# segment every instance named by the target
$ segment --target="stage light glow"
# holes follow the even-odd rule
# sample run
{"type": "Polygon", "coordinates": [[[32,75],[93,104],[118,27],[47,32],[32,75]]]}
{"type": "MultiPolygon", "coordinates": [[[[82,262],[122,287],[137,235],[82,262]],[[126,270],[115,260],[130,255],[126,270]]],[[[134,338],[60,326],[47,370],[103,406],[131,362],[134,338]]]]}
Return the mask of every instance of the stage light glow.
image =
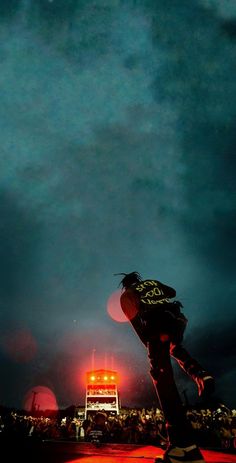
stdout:
{"type": "MultiPolygon", "coordinates": [[[[158,457],[163,459],[164,450],[153,445],[144,445],[140,446],[130,445],[126,447],[126,444],[117,444],[118,448],[117,451],[120,451],[120,455],[119,462],[125,462],[129,460],[127,459],[132,459],[132,461],[154,461],[158,457]]],[[[117,460],[117,455],[113,456],[112,453],[112,445],[110,449],[109,445],[106,449],[107,453],[102,455],[100,449],[95,450],[92,456],[91,455],[87,456],[86,453],[82,454],[79,458],[69,459],[64,463],[80,463],[82,458],[83,463],[116,463],[118,459],[117,460]]],[[[233,454],[226,454],[225,452],[208,450],[201,449],[204,459],[209,463],[216,463],[220,461],[227,463],[236,463],[236,456],[233,454]]]]}
{"type": "Polygon", "coordinates": [[[47,387],[39,385],[29,390],[26,394],[24,400],[24,408],[25,410],[33,412],[38,411],[46,411],[44,410],[56,411],[58,410],[58,406],[57,401],[55,395],[52,390],[47,387]]]}
{"type": "Polygon", "coordinates": [[[126,447],[126,444],[116,444],[119,457],[117,459],[117,455],[113,455],[112,446],[107,445],[106,450],[101,456],[101,449],[94,449],[92,457],[91,455],[87,456],[86,453],[82,453],[80,458],[74,457],[76,458],[68,460],[64,463],[78,463],[82,460],[85,463],[115,463],[118,461],[124,463],[131,459],[135,462],[139,460],[147,462],[148,461],[154,461],[157,456],[162,457],[163,455],[163,450],[151,445],[141,446],[137,446],[130,444],[126,447]]]}
{"type": "Polygon", "coordinates": [[[104,376],[104,380],[107,381],[108,379],[108,377],[106,376],[104,376]]]}
{"type": "Polygon", "coordinates": [[[96,377],[95,379],[95,376],[92,376],[90,377],[91,381],[95,381],[96,377]]]}
{"type": "Polygon", "coordinates": [[[121,308],[120,304],[120,300],[121,290],[116,290],[118,291],[113,292],[109,298],[107,302],[107,311],[109,316],[115,321],[121,323],[128,322],[128,320],[121,308]]]}

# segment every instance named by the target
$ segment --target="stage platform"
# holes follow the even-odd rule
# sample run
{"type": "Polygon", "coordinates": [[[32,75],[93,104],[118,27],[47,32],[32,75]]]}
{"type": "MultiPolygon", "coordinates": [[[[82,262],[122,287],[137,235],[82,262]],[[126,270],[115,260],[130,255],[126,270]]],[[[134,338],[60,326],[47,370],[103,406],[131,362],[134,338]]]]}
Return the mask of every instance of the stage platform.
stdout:
{"type": "MultiPolygon", "coordinates": [[[[123,444],[101,444],[97,446],[93,444],[83,442],[79,443],[75,442],[44,441],[41,449],[42,463],[125,463],[152,463],[157,456],[162,456],[164,451],[161,448],[149,445],[145,446],[141,445],[123,444]]],[[[236,454],[231,454],[228,452],[219,451],[208,449],[202,449],[202,453],[207,463],[236,463],[236,454]]]]}
{"type": "MultiPolygon", "coordinates": [[[[91,443],[70,441],[54,440],[20,439],[10,435],[8,439],[0,439],[0,461],[6,463],[17,463],[20,461],[24,463],[150,463],[154,462],[156,457],[162,457],[164,450],[158,447],[150,445],[116,444],[101,444],[99,447],[91,443]]],[[[236,453],[228,451],[218,451],[214,449],[201,449],[206,463],[236,463],[236,453]]]]}

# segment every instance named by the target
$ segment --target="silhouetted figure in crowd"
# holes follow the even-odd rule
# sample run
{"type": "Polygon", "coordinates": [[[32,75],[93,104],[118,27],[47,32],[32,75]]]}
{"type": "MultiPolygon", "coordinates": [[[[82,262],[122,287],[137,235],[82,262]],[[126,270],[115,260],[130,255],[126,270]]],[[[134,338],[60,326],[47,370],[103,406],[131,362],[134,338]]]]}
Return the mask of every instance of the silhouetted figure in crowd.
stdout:
{"type": "Polygon", "coordinates": [[[107,414],[103,411],[98,411],[94,417],[92,426],[91,427],[89,434],[89,440],[96,445],[100,446],[99,445],[106,440],[107,434],[107,414]]]}
{"type": "Polygon", "coordinates": [[[176,290],[154,279],[143,280],[138,272],[133,272],[128,274],[122,273],[124,277],[120,283],[123,289],[120,300],[122,309],[139,337],[147,349],[151,367],[150,372],[165,418],[169,444],[164,456],[164,462],[169,463],[183,462],[188,463],[203,463],[204,459],[192,436],[192,430],[187,418],[175,381],[171,361],[171,357],[175,358],[183,370],[191,377],[198,387],[199,396],[205,396],[214,391],[214,379],[187,351],[182,345],[183,336],[187,323],[187,319],[181,311],[182,307],[181,302],[175,300],[171,301],[176,295],[176,290]]]}

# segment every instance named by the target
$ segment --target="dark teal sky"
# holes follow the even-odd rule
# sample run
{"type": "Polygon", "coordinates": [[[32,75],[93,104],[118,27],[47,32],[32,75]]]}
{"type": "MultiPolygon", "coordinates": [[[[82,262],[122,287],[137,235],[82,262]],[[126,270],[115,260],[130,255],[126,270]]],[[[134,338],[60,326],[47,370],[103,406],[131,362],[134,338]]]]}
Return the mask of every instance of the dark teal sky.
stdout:
{"type": "MultiPolygon", "coordinates": [[[[106,309],[108,298],[117,289],[119,280],[113,273],[137,270],[146,278],[153,277],[175,287],[189,321],[185,342],[197,358],[217,376],[217,394],[230,406],[235,406],[235,266],[236,198],[235,181],[236,159],[235,115],[236,101],[235,63],[236,43],[236,6],[234,1],[200,0],[125,0],[2,0],[0,8],[0,116],[1,138],[0,174],[0,279],[1,332],[0,353],[1,371],[0,400],[3,405],[20,407],[26,392],[40,384],[51,388],[61,406],[84,402],[84,390],[81,378],[86,367],[90,368],[91,352],[96,349],[97,367],[111,357],[114,367],[122,370],[121,399],[123,404],[153,404],[155,400],[146,353],[128,324],[118,324],[109,318],[106,309]],[[29,341],[19,341],[21,331],[29,333],[29,341]]],[[[192,400],[196,400],[196,391],[177,369],[177,376],[181,388],[187,387],[192,400]]]]}

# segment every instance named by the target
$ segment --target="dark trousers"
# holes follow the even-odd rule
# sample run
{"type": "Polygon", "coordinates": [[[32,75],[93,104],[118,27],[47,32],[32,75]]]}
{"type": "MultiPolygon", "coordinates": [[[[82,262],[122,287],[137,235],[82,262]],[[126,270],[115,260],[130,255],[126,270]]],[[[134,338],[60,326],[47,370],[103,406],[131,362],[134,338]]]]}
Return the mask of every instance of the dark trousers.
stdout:
{"type": "Polygon", "coordinates": [[[155,339],[148,342],[147,346],[151,369],[150,371],[157,394],[165,418],[168,437],[171,445],[184,446],[191,445],[193,442],[192,432],[191,427],[186,417],[185,409],[183,405],[175,382],[171,360],[171,355],[175,358],[183,369],[194,379],[201,367],[180,344],[174,344],[169,341],[164,342],[158,339],[155,339]]]}

